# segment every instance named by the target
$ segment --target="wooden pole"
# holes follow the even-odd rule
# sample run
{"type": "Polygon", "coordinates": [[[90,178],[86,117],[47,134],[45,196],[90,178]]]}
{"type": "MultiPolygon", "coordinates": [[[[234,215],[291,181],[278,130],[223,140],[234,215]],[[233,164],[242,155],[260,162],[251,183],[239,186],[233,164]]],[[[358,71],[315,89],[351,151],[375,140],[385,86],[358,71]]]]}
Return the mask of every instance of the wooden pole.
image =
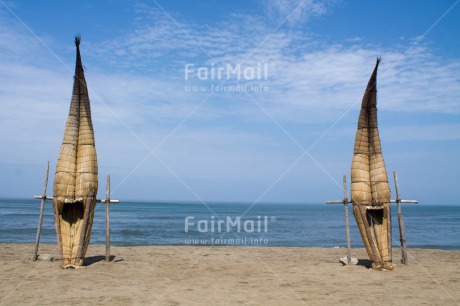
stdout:
{"type": "Polygon", "coordinates": [[[106,257],[105,259],[108,263],[110,260],[110,176],[107,176],[106,196],[106,257]]]}
{"type": "Polygon", "coordinates": [[[351,266],[351,244],[350,237],[349,218],[348,202],[347,193],[347,188],[346,175],[343,175],[343,188],[344,198],[343,200],[345,212],[346,229],[347,249],[347,264],[351,266]]]}
{"type": "Polygon", "coordinates": [[[46,199],[46,194],[48,181],[49,173],[49,162],[48,160],[46,174],[44,183],[43,194],[42,192],[40,211],[39,222],[37,230],[35,245],[34,254],[32,260],[36,262],[38,255],[38,250],[42,225],[44,211],[44,207],[46,199]]]}
{"type": "MultiPolygon", "coordinates": [[[[110,204],[115,204],[121,202],[118,200],[110,200],[110,176],[107,177],[106,199],[102,199],[98,200],[96,198],[96,203],[106,203],[106,255],[105,260],[110,262],[110,204]]],[[[37,256],[40,236],[42,224],[44,209],[44,205],[47,200],[53,200],[53,197],[46,196],[47,185],[48,181],[49,171],[49,161],[48,164],[44,188],[42,196],[34,196],[34,199],[41,199],[41,205],[39,222],[36,239],[35,249],[34,254],[32,259],[35,261],[37,260],[37,256]]],[[[57,231],[60,232],[60,228],[59,217],[55,214],[55,222],[57,227],[57,231]]],[[[80,261],[81,259],[82,249],[83,251],[82,245],[79,245],[77,257],[80,261]]],[[[59,250],[61,253],[61,246],[62,244],[60,240],[61,236],[58,234],[58,240],[59,250]]],[[[87,216],[89,212],[89,205],[87,205],[87,209],[85,211],[85,216],[87,216]]],[[[84,229],[86,226],[87,218],[86,217],[83,225],[84,229]]],[[[82,232],[82,235],[80,241],[83,241],[83,239],[85,232],[82,232]]],[[[57,211],[57,208],[54,209],[57,211]]]]}
{"type": "MultiPolygon", "coordinates": [[[[403,200],[400,198],[398,180],[396,171],[394,171],[394,176],[397,196],[397,200],[390,200],[390,203],[397,203],[398,213],[398,220],[400,236],[401,246],[401,252],[402,256],[401,263],[404,264],[408,264],[407,252],[406,245],[406,240],[403,217],[402,218],[401,204],[418,204],[418,200],[403,200]]],[[[345,210],[347,238],[347,246],[348,250],[347,259],[348,266],[351,260],[351,246],[350,242],[348,208],[348,204],[352,203],[352,201],[347,199],[347,194],[346,177],[344,174],[343,178],[344,190],[344,200],[336,200],[326,201],[326,204],[342,204],[345,206],[345,210]]],[[[370,246],[373,254],[376,259],[379,258],[379,253],[375,252],[378,250],[372,239],[372,235],[370,226],[367,219],[366,211],[358,202],[359,213],[363,220],[366,230],[366,235],[370,243],[370,246]]],[[[391,222],[389,222],[389,230],[388,235],[390,242],[391,232],[391,222]]],[[[391,245],[390,243],[390,255],[391,253],[391,245]]],[[[390,207],[387,209],[391,209],[390,207]]]]}
{"type": "Polygon", "coordinates": [[[398,213],[398,220],[400,236],[401,250],[402,257],[401,262],[403,264],[408,264],[407,252],[406,245],[406,240],[404,224],[401,207],[401,201],[399,191],[398,179],[396,170],[392,173],[394,174],[394,178],[396,193],[396,198],[398,213]]]}

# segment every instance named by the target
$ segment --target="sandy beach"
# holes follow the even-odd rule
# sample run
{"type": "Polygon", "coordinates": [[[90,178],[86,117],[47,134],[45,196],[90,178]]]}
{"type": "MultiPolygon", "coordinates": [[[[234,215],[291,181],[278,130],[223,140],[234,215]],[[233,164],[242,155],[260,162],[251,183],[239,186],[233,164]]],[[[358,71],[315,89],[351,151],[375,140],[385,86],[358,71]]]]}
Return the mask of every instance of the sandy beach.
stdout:
{"type": "MultiPolygon", "coordinates": [[[[38,304],[43,305],[130,305],[134,304],[181,305],[217,304],[222,305],[256,305],[269,304],[276,305],[347,304],[394,305],[398,304],[455,305],[460,304],[460,251],[409,249],[410,265],[398,265],[393,272],[379,272],[366,268],[369,263],[364,249],[353,249],[353,255],[360,260],[357,266],[344,266],[337,260],[347,253],[344,249],[277,247],[268,248],[240,247],[151,246],[133,247],[111,247],[112,262],[104,262],[105,246],[89,246],[85,267],[77,270],[59,268],[61,262],[55,245],[40,245],[40,254],[50,253],[55,258],[53,262],[41,261],[32,262],[29,258],[33,253],[33,244],[0,244],[0,305],[38,304]]],[[[400,255],[399,250],[394,250],[394,262],[399,262],[400,255]]]]}

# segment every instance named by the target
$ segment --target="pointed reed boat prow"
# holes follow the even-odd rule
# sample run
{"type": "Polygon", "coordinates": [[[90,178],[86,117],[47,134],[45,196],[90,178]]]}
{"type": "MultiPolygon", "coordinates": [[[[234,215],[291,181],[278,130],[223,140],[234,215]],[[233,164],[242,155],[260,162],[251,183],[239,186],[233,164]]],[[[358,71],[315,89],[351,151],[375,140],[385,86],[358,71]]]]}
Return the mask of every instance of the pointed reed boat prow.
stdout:
{"type": "Polygon", "coordinates": [[[354,146],[354,154],[351,169],[351,200],[353,204],[353,212],[367,252],[372,262],[372,268],[378,270],[391,270],[395,267],[392,263],[391,240],[391,215],[390,192],[387,173],[382,153],[377,122],[377,71],[381,59],[378,58],[373,72],[368,83],[362,102],[354,146]]]}
{"type": "Polygon", "coordinates": [[[58,245],[62,256],[63,268],[82,266],[86,251],[89,243],[96,202],[96,198],[98,187],[98,170],[94,134],[91,116],[90,103],[80,52],[80,37],[76,36],[75,41],[77,54],[72,98],[64,135],[58,159],[54,181],[53,194],[53,206],[58,245]]]}

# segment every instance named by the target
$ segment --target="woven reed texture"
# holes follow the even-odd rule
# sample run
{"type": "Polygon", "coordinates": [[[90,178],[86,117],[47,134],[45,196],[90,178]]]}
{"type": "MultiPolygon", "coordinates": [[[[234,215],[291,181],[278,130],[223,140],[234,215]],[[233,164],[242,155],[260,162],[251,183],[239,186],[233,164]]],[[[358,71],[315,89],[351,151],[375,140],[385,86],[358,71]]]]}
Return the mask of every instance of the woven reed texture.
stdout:
{"type": "Polygon", "coordinates": [[[380,60],[378,59],[375,67],[367,86],[362,102],[358,123],[358,128],[355,139],[354,149],[354,153],[351,170],[351,197],[352,201],[368,206],[381,206],[385,203],[388,203],[390,199],[390,191],[387,174],[381,149],[377,120],[377,93],[376,84],[377,71],[380,60]]]}
{"type": "Polygon", "coordinates": [[[384,204],[382,209],[372,209],[366,210],[367,223],[372,226],[371,235],[371,239],[368,239],[364,222],[359,209],[358,205],[353,205],[353,212],[365,247],[371,261],[381,263],[390,262],[392,261],[391,248],[391,204],[384,204]],[[371,247],[371,243],[375,244],[377,253],[374,254],[371,247]]]}
{"type": "Polygon", "coordinates": [[[370,258],[379,268],[391,266],[384,263],[391,262],[391,220],[390,191],[387,173],[382,153],[378,128],[377,117],[377,72],[380,59],[377,59],[375,67],[367,85],[363,98],[360,112],[354,146],[354,154],[351,169],[351,199],[353,203],[353,212],[364,244],[370,258]],[[361,211],[358,205],[362,205],[365,209],[361,211]]]}
{"type": "Polygon", "coordinates": [[[392,262],[391,249],[391,204],[384,204],[383,209],[369,210],[372,220],[379,251],[380,253],[381,261],[386,262],[392,262]],[[390,235],[388,234],[390,231],[390,235]]]}
{"type": "Polygon", "coordinates": [[[79,46],[80,40],[78,36],[75,41],[77,49],[76,64],[73,91],[69,114],[56,168],[53,190],[53,204],[55,216],[56,228],[64,265],[82,265],[90,237],[98,187],[98,168],[93,127],[91,117],[90,101],[83,69],[79,46]]]}
{"type": "MultiPolygon", "coordinates": [[[[353,205],[353,213],[355,217],[360,234],[367,252],[372,262],[381,262],[381,258],[378,251],[375,255],[373,252],[371,247],[371,243],[374,243],[376,246],[375,235],[372,235],[370,240],[368,239],[365,226],[364,221],[359,208],[357,205],[353,205]]],[[[367,222],[369,224],[371,224],[371,221],[370,216],[366,214],[367,222]]],[[[371,235],[373,232],[374,231],[371,231],[371,235]]]]}

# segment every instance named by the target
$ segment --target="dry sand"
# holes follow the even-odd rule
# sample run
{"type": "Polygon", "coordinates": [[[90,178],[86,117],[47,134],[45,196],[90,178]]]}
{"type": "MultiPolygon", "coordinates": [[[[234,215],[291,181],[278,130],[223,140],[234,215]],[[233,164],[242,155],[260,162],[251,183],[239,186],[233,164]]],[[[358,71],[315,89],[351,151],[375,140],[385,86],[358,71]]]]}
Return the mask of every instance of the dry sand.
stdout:
{"type": "MultiPolygon", "coordinates": [[[[390,272],[378,272],[367,268],[367,255],[363,249],[353,249],[353,255],[361,260],[357,266],[342,266],[338,259],[347,253],[344,249],[274,247],[270,248],[240,247],[151,246],[141,247],[111,247],[112,259],[110,263],[104,261],[105,247],[90,245],[87,256],[87,266],[81,269],[62,270],[55,245],[40,245],[40,254],[50,253],[57,259],[53,262],[33,261],[28,259],[33,254],[33,244],[0,244],[0,305],[34,304],[71,305],[130,305],[134,304],[177,305],[221,304],[230,305],[306,305],[357,304],[378,305],[460,305],[460,251],[409,249],[410,265],[397,265],[395,270],[390,272]]],[[[399,262],[400,255],[399,250],[394,250],[394,262],[399,262]]]]}

